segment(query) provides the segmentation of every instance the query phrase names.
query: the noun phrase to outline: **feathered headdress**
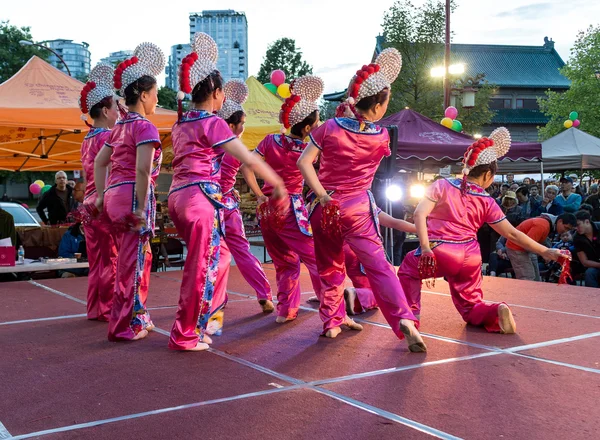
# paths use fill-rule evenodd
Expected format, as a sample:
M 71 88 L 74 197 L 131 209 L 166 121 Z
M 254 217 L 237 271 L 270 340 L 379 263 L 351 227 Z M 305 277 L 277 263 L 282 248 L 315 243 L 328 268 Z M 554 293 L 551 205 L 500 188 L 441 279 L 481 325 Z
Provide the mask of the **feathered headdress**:
M 319 109 L 318 100 L 323 93 L 324 85 L 323 80 L 316 76 L 308 75 L 294 79 L 290 85 L 291 96 L 285 99 L 280 111 L 279 118 L 279 122 L 283 125 L 282 132 L 296 124 L 302 121 L 313 112 Z
M 509 132 L 505 127 L 501 127 L 494 130 L 491 134 L 489 138 L 481 138 L 468 147 L 464 155 L 463 162 L 463 174 L 468 175 L 471 169 L 479 165 L 489 164 L 497 160 L 508 153 L 511 146 L 511 137 Z
M 148 76 L 155 77 L 162 73 L 165 67 L 165 58 L 161 49 L 153 43 L 145 42 L 139 45 L 134 51 L 134 55 L 130 58 L 125 60 L 118 65 L 114 73 L 114 88 L 119 91 L 119 95 L 124 96 L 125 90 L 128 86 L 144 76 Z
M 92 126 L 87 122 L 87 118 L 86 114 L 97 104 L 101 102 L 104 98 L 114 96 L 113 85 L 114 68 L 109 64 L 103 63 L 99 63 L 90 73 L 88 81 L 82 89 L 79 100 L 79 106 L 82 112 L 81 119 L 90 127 Z
M 223 89 L 225 96 L 225 101 L 222 107 L 218 112 L 218 116 L 225 120 L 229 119 L 233 114 L 239 111 L 244 111 L 242 106 L 247 100 L 249 93 L 248 87 L 242 80 L 230 80 L 224 85 Z

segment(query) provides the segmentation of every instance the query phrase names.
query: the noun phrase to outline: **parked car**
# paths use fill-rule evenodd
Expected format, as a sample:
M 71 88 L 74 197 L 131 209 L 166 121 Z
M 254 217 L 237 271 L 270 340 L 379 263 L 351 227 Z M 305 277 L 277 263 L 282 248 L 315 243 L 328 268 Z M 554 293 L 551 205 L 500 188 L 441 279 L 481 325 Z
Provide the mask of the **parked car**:
M 25 207 L 18 203 L 10 202 L 0 202 L 0 208 L 6 211 L 13 216 L 15 227 L 40 227 L 40 224 L 33 216 Z

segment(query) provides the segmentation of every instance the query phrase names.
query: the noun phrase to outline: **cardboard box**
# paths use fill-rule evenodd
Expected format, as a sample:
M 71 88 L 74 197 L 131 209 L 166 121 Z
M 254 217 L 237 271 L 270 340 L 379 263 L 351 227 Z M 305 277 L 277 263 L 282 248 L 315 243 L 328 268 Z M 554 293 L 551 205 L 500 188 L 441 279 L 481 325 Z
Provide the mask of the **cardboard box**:
M 15 266 L 16 261 L 15 257 L 16 251 L 14 246 L 0 246 L 0 266 Z

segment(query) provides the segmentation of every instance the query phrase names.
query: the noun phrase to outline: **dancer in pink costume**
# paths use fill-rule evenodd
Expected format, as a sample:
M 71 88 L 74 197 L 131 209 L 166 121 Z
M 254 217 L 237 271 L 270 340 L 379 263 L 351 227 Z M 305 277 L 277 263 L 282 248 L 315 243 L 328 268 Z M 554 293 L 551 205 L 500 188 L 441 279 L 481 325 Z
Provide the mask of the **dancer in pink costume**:
M 352 283 L 352 287 L 349 287 L 344 290 L 344 296 L 346 307 L 346 311 L 348 315 L 356 315 L 378 307 L 376 300 L 367 277 L 363 266 L 356 255 L 348 244 L 344 242 L 344 248 L 345 266 L 346 272 Z M 405 232 L 416 233 L 416 228 L 414 224 L 393 217 L 383 212 L 377 207 L 379 222 L 381 226 L 394 229 Z
M 401 57 L 396 49 L 386 49 L 378 57 L 376 62 L 359 70 L 350 83 L 348 99 L 338 107 L 338 117 L 329 120 L 310 134 L 311 142 L 297 163 L 318 201 L 311 214 L 311 223 L 314 233 L 318 269 L 324 289 L 319 311 L 324 324 L 324 335 L 333 338 L 339 334 L 345 319 L 344 290 L 345 274 L 343 244 L 347 243 L 363 264 L 377 303 L 395 334 L 402 340 L 406 336 L 410 351 L 422 352 L 427 350 L 417 329 L 418 322 L 409 307 L 392 265 L 387 261 L 379 231 L 377 208 L 370 189 L 374 175 L 383 157 L 390 155 L 388 131 L 372 123 L 382 118 L 386 111 L 390 96 L 390 84 L 396 79 L 401 67 Z M 318 177 L 313 167 L 313 163 L 320 154 L 321 162 Z
M 135 49 L 133 57 L 122 62 L 115 71 L 114 86 L 125 99 L 129 112 L 117 123 L 109 139 L 96 158 L 94 173 L 97 195 L 96 206 L 100 211 L 104 208 L 113 229 L 118 253 L 115 289 L 107 339 L 113 341 L 137 340 L 144 338 L 154 328 L 146 307 L 152 256 L 148 240 L 154 232 L 155 208 L 154 190 L 162 159 L 161 145 L 158 129 L 145 117 L 154 113 L 158 101 L 156 76 L 162 73 L 165 64 L 163 52 L 152 43 L 143 43 Z M 105 192 L 105 174 L 110 163 L 111 169 Z
M 108 139 L 112 129 L 118 118 L 117 104 L 113 96 L 113 66 L 106 64 L 99 64 L 90 72 L 89 79 L 81 93 L 79 104 L 83 114 L 82 118 L 88 125 L 86 113 L 93 119 L 93 124 L 83 141 L 81 149 L 82 165 L 87 183 L 84 198 L 84 204 L 95 204 L 97 197 L 94 175 L 94 162 L 97 155 Z M 85 225 L 86 244 L 89 266 L 87 302 L 87 318 L 91 320 L 108 321 L 110 316 L 115 286 L 115 279 L 117 255 L 115 243 L 108 227 L 107 223 L 94 219 Z
M 502 127 L 493 131 L 489 139 L 482 138 L 467 149 L 464 160 L 463 179 L 440 179 L 428 188 L 426 196 L 418 205 L 414 215 L 421 247 L 406 256 L 398 272 L 399 277 L 413 312 L 419 317 L 421 310 L 421 280 L 436 277 L 445 277 L 448 281 L 453 302 L 466 323 L 476 326 L 483 326 L 488 332 L 516 333 L 516 325 L 509 307 L 504 303 L 484 302 L 482 288 L 481 255 L 476 233 L 484 223 L 488 223 L 496 232 L 529 251 L 541 255 L 548 260 L 556 260 L 562 257 L 559 250 L 546 248 L 515 229 L 506 219 L 498 204 L 484 189 L 492 184 L 497 168 L 497 160 L 508 152 L 511 143 L 509 131 Z
M 226 154 L 221 165 L 221 176 L 220 183 L 223 196 L 222 203 L 227 207 L 224 211 L 225 233 L 225 240 L 242 275 L 246 281 L 256 292 L 259 303 L 264 313 L 270 313 L 274 311 L 270 285 L 260 262 L 251 252 L 249 243 L 245 235 L 242 215 L 239 208 L 240 198 L 239 193 L 234 188 L 237 174 L 242 164 L 235 157 Z M 246 118 L 242 105 L 247 99 L 249 92 L 247 85 L 242 80 L 233 80 L 226 83 L 223 89 L 226 98 L 222 108 L 217 114 L 226 121 L 234 135 L 241 139 Z
M 219 181 L 221 177 L 221 161 L 227 152 L 259 174 L 274 187 L 274 198 L 278 199 L 287 196 L 282 180 L 267 166 L 249 152 L 223 119 L 213 113 L 222 109 L 224 98 L 222 77 L 216 69 L 218 53 L 217 45 L 211 37 L 204 33 L 196 33 L 193 39 L 192 52 L 183 59 L 179 74 L 180 91 L 178 97 L 180 107 L 179 118 L 173 128 L 172 135 L 174 158 L 172 163 L 174 172 L 169 198 L 169 213 L 188 248 L 177 314 L 170 335 L 169 348 L 176 350 L 200 351 L 208 349 L 212 339 L 207 335 L 207 327 L 212 318 L 217 322 L 222 320 L 220 313 L 226 302 L 226 285 L 230 262 L 230 254 L 226 243 L 222 239 L 224 206 Z M 193 110 L 183 113 L 180 108 L 185 93 L 191 93 Z
M 295 319 L 299 310 L 301 295 L 299 279 L 302 261 L 308 269 L 316 296 L 320 297 L 321 287 L 315 260 L 314 245 L 307 212 L 302 194 L 303 186 L 303 178 L 296 165 L 297 160 L 306 147 L 305 138 L 318 123 L 319 115 L 317 101 L 323 92 L 323 83 L 320 78 L 313 76 L 303 76 L 291 83 L 291 96 L 284 101 L 279 118 L 283 126 L 281 134 L 267 136 L 257 147 L 254 153 L 260 155 L 282 178 L 290 195 L 283 212 L 283 225 L 279 230 L 261 220 L 261 228 L 266 247 L 272 259 L 276 270 L 277 292 L 277 315 L 276 322 L 281 323 Z M 259 204 L 268 203 L 267 199 L 272 193 L 272 187 L 267 183 L 260 189 L 254 177 L 245 175 L 247 182 L 257 197 Z M 290 129 L 290 135 L 285 134 L 286 129 Z

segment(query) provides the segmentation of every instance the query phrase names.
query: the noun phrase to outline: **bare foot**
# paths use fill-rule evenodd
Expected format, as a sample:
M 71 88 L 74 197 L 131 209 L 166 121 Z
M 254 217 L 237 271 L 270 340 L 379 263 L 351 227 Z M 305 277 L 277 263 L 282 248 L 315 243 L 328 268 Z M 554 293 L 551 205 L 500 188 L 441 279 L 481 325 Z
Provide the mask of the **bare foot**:
M 276 323 L 280 323 L 278 324 L 284 323 L 290 321 L 291 321 L 295 318 L 290 318 L 283 316 L 277 316 L 276 321 Z
M 419 332 L 416 328 L 414 321 L 406 319 L 400 319 L 400 329 L 404 335 L 407 341 L 409 348 L 410 352 L 426 352 L 427 350 L 426 346 Z
M 137 333 L 132 340 L 139 340 L 145 338 L 147 335 L 148 337 L 148 331 L 144 329 Z
M 361 331 L 363 330 L 363 326 L 357 323 L 352 319 L 348 317 L 347 316 L 344 322 L 344 325 L 348 326 L 351 330 Z
M 356 298 L 356 289 L 353 287 L 349 287 L 344 290 L 344 296 L 346 308 L 346 311 L 348 315 L 355 315 L 354 308 L 354 306 Z
M 262 309 L 263 313 L 271 313 L 275 310 L 273 302 L 270 300 L 260 300 L 258 301 Z
M 334 327 L 330 329 L 325 333 L 325 336 L 332 339 L 337 337 L 341 332 L 342 331 L 340 327 Z
M 509 307 L 505 304 L 500 304 L 498 308 L 498 312 L 499 324 L 502 334 L 512 334 L 516 333 L 516 324 L 511 311 Z
M 208 349 L 209 349 L 209 345 L 203 342 L 198 342 L 196 346 L 192 348 L 184 350 L 187 351 L 204 351 Z

